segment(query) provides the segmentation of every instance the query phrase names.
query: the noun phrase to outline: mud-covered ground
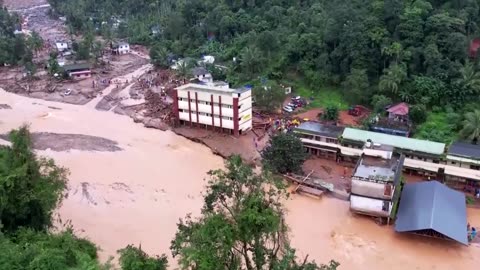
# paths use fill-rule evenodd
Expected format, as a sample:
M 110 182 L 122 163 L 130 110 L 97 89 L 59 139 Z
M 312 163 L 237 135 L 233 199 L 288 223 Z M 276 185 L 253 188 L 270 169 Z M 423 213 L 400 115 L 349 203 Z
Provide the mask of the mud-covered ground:
M 89 151 L 110 152 L 120 151 L 123 149 L 118 146 L 118 143 L 112 140 L 100 137 L 80 134 L 64 134 L 45 132 L 32 132 L 31 136 L 34 148 L 38 150 L 45 150 L 49 149 L 57 152 L 73 150 Z M 1 134 L 0 138 L 8 141 L 8 134 Z
M 4 0 L 4 4 L 8 9 L 13 10 L 29 8 L 36 6 L 48 4 L 47 0 Z

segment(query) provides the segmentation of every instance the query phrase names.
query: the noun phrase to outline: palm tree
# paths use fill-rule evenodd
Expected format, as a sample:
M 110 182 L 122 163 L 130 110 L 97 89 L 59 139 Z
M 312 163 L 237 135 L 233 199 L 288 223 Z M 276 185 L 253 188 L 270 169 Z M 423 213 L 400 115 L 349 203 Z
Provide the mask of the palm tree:
M 98 63 L 98 59 L 102 57 L 103 55 L 104 46 L 103 45 L 100 41 L 95 41 L 93 45 L 92 46 L 92 52 L 94 56 L 95 63 Z
M 28 39 L 27 41 L 29 48 L 35 52 L 37 54 L 39 50 L 43 47 L 43 40 L 39 34 L 35 31 L 33 31 L 31 35 Z
M 461 75 L 462 77 L 457 81 L 459 82 L 466 87 L 474 92 L 479 93 L 480 91 L 480 72 L 475 71 L 475 67 L 472 62 L 468 61 L 467 61 L 464 66 L 460 69 Z
M 181 61 L 182 62 L 178 63 L 176 73 L 177 71 L 177 75 L 183 79 L 184 82 L 184 84 L 187 78 L 190 74 L 190 69 L 191 67 L 186 59 L 185 60 L 181 60 Z
M 465 119 L 463 122 L 463 128 L 460 133 L 462 137 L 463 137 L 472 141 L 476 143 L 480 137 L 480 110 L 474 110 L 473 112 L 469 112 L 465 114 Z
M 401 84 L 405 81 L 407 77 L 406 68 L 404 64 L 393 64 L 388 68 L 384 70 L 385 74 L 380 77 L 379 88 L 381 91 L 388 92 L 395 94 L 397 93 Z
M 408 90 L 404 90 L 399 92 L 399 95 L 402 100 L 402 101 L 406 102 L 410 102 L 413 98 L 413 96 Z
M 243 52 L 241 55 L 241 65 L 244 71 L 245 71 L 250 75 L 252 75 L 261 70 L 261 54 L 258 48 L 256 47 L 247 47 Z

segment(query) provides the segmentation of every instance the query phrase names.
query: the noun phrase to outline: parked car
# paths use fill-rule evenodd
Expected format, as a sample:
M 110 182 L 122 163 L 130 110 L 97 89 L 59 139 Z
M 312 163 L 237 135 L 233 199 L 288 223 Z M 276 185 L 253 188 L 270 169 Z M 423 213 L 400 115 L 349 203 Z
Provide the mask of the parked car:
M 296 105 L 296 107 L 303 107 L 307 105 L 307 101 L 303 98 L 298 98 L 300 99 L 292 99 L 292 103 Z
M 301 98 L 301 96 L 295 96 L 297 97 L 292 97 L 292 101 L 295 100 L 300 100 Z
M 283 109 L 285 112 L 290 113 L 294 111 L 293 108 L 292 108 L 288 106 L 284 106 Z
M 286 105 L 292 108 L 292 109 L 296 109 L 297 107 L 298 106 L 294 103 L 289 103 Z

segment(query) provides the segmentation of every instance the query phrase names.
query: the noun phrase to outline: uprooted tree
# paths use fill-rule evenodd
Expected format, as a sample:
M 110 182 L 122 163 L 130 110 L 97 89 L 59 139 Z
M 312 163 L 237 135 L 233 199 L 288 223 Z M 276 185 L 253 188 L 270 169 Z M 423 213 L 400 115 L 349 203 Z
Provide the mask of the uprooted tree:
M 226 170 L 217 170 L 209 172 L 210 178 L 204 199 L 205 203 L 202 209 L 202 216 L 195 219 L 189 216 L 179 222 L 176 236 L 172 242 L 171 249 L 174 257 L 179 257 L 179 264 L 182 269 L 213 270 L 228 269 L 312 269 L 335 270 L 339 264 L 333 261 L 326 265 L 318 265 L 305 259 L 299 262 L 294 249 L 290 247 L 287 235 L 288 227 L 284 220 L 284 212 L 281 202 L 287 194 L 283 183 L 267 172 L 258 175 L 253 172 L 251 168 L 244 164 L 239 156 L 232 156 L 225 164 Z

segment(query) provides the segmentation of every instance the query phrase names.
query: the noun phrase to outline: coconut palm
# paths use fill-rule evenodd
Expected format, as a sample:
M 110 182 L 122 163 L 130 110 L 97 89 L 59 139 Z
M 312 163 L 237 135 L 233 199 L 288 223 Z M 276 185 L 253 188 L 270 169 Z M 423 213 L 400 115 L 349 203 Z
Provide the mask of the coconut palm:
M 246 47 L 241 55 L 241 65 L 243 69 L 247 74 L 252 75 L 260 71 L 262 65 L 261 54 L 258 48 L 256 47 Z
M 479 93 L 480 91 L 480 72 L 476 71 L 475 67 L 472 62 L 467 61 L 464 66 L 460 69 L 461 74 L 461 78 L 457 81 L 459 82 L 468 89 L 472 90 L 474 92 Z
M 395 94 L 397 93 L 401 84 L 406 80 L 407 76 L 406 69 L 405 65 L 401 64 L 393 64 L 388 68 L 384 70 L 384 74 L 380 78 L 379 84 L 379 88 L 381 91 L 388 92 Z
M 465 114 L 465 119 L 463 122 L 463 128 L 461 131 L 461 136 L 465 138 L 474 141 L 472 142 L 477 142 L 480 137 L 480 110 L 476 110 L 472 112 L 470 112 Z
M 191 65 L 186 61 L 188 60 L 182 60 L 178 65 L 177 73 L 181 78 L 186 79 L 190 74 L 190 67 Z
M 33 31 L 31 35 L 27 40 L 27 43 L 30 49 L 32 50 L 37 54 L 39 50 L 43 47 L 44 43 L 43 40 L 39 34 L 35 31 Z

